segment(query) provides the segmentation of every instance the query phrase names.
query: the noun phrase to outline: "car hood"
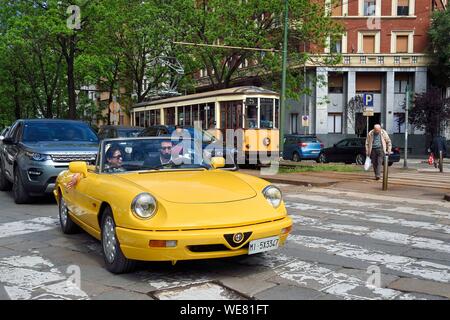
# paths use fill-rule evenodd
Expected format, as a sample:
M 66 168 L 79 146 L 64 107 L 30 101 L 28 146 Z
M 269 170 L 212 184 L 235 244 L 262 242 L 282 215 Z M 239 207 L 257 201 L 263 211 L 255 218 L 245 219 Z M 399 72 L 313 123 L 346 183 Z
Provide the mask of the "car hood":
M 230 172 L 220 170 L 198 171 L 179 171 L 173 171 L 153 172 L 139 173 L 121 174 L 120 177 L 139 186 L 144 192 L 148 192 L 159 198 L 169 202 L 177 203 L 194 204 L 221 203 L 243 200 L 255 197 L 256 193 L 254 189 L 244 181 Z
M 27 142 L 22 144 L 26 147 L 25 148 L 31 151 L 45 154 L 71 152 L 93 152 L 93 153 L 98 151 L 98 142 L 70 141 L 46 141 L 42 142 L 31 143 Z

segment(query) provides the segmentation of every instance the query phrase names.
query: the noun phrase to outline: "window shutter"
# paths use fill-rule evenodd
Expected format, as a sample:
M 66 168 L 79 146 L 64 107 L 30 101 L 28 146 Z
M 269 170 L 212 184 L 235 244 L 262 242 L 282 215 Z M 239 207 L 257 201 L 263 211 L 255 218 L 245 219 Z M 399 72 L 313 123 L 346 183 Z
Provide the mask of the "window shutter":
M 406 35 L 400 35 L 402 36 L 397 36 L 396 41 L 397 44 L 396 49 L 396 53 L 407 53 L 408 51 L 408 36 Z
M 375 36 L 373 35 L 364 35 L 363 38 L 363 52 L 366 53 L 375 53 Z
M 381 74 L 377 73 L 372 74 L 362 73 L 357 73 L 356 80 L 356 91 L 359 92 L 381 92 Z

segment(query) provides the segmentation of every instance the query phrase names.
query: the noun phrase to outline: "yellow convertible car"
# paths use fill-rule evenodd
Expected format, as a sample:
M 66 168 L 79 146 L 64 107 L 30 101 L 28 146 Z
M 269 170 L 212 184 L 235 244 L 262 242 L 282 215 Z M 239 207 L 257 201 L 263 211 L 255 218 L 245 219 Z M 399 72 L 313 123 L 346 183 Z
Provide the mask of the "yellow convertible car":
M 292 226 L 292 221 L 288 216 L 279 189 L 264 180 L 234 171 L 221 170 L 225 163 L 225 158 L 215 158 L 204 159 L 191 142 L 187 140 L 174 144 L 170 137 L 111 139 L 102 141 L 95 165 L 90 166 L 83 162 L 71 162 L 68 169 L 58 176 L 54 193 L 58 203 L 61 228 L 67 234 L 78 232 L 79 226 L 101 242 L 106 268 L 113 273 L 131 272 L 137 260 L 148 261 L 170 261 L 217 258 L 260 253 L 275 249 L 284 244 Z

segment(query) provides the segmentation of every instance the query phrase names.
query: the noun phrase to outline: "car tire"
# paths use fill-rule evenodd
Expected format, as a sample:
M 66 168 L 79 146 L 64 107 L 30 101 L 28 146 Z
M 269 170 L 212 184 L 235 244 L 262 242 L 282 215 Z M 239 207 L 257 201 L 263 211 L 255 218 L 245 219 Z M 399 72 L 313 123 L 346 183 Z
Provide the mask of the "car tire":
M 318 163 L 328 163 L 328 160 L 325 154 L 324 153 L 320 153 L 320 154 L 317 160 Z
M 355 159 L 355 163 L 358 165 L 364 165 L 366 158 L 366 156 L 362 154 L 358 154 Z
M 14 200 L 16 204 L 26 204 L 30 203 L 32 199 L 30 195 L 27 192 L 24 187 L 23 181 L 18 169 L 14 169 L 14 177 L 13 190 Z
M 115 230 L 115 222 L 113 216 L 112 211 L 110 207 L 106 207 L 103 214 L 101 224 L 101 238 L 102 250 L 106 267 L 106 269 L 112 273 L 117 274 L 127 273 L 132 271 L 135 268 L 136 262 L 125 257 L 120 247 Z
M 296 152 L 294 152 L 292 158 L 293 161 L 296 162 L 300 162 L 301 160 L 301 159 L 298 153 Z
M 0 191 L 10 191 L 12 188 L 12 184 L 6 177 L 3 163 L 0 159 Z
M 392 166 L 393 164 L 393 162 L 388 162 L 388 166 Z
M 69 214 L 69 211 L 65 201 L 62 195 L 61 195 L 59 199 L 59 218 L 61 229 L 64 234 L 75 234 L 79 232 L 80 232 L 80 228 L 74 223 Z

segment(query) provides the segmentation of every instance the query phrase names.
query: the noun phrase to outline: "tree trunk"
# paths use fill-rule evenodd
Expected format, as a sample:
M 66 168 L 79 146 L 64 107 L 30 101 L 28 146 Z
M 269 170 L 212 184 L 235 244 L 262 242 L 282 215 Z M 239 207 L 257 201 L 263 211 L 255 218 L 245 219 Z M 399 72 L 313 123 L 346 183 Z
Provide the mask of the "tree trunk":
M 75 119 L 77 118 L 76 113 L 76 95 L 75 90 L 74 69 L 74 57 L 75 56 L 71 55 L 66 59 L 67 61 L 67 74 L 68 80 L 67 84 L 68 94 L 68 101 L 69 113 L 68 115 L 70 119 Z
M 19 86 L 17 78 L 14 78 L 13 85 L 14 83 L 14 101 L 15 105 L 14 110 L 16 120 L 21 118 L 21 110 L 20 101 L 19 90 Z

